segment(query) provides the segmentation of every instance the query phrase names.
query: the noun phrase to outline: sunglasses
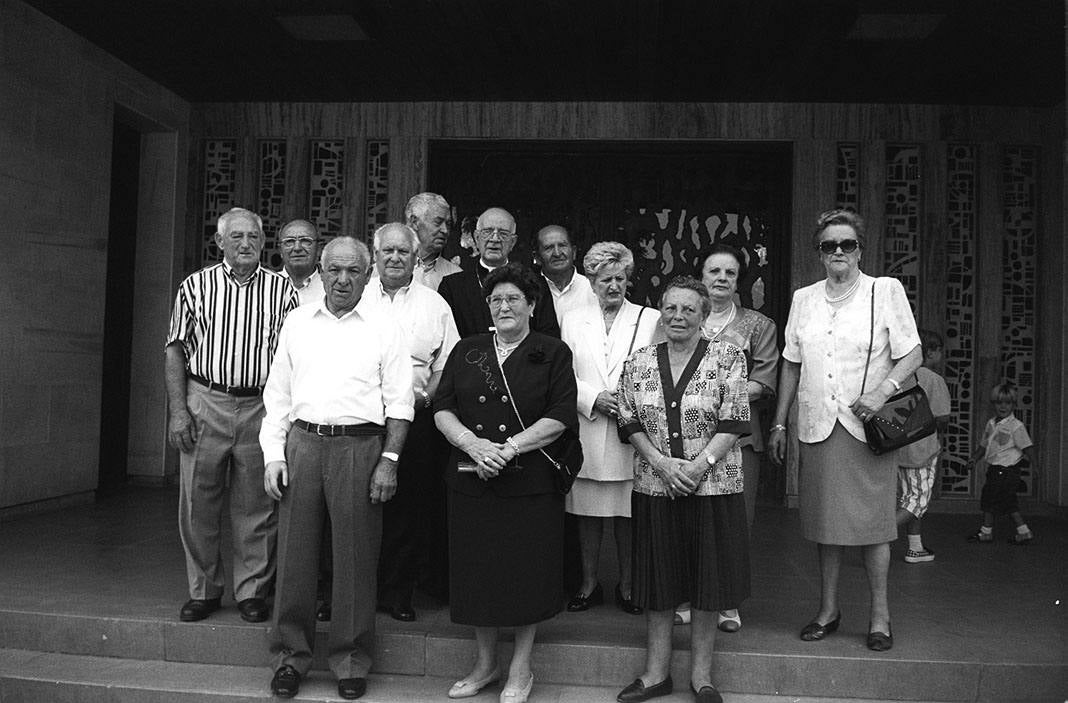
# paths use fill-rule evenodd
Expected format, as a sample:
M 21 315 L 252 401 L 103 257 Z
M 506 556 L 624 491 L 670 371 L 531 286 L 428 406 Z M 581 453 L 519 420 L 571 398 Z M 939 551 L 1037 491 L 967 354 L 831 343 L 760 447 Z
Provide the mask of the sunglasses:
M 856 239 L 845 239 L 840 241 L 828 240 L 820 242 L 817 248 L 821 253 L 829 255 L 835 253 L 837 249 L 841 249 L 843 253 L 851 253 L 858 249 L 859 244 Z

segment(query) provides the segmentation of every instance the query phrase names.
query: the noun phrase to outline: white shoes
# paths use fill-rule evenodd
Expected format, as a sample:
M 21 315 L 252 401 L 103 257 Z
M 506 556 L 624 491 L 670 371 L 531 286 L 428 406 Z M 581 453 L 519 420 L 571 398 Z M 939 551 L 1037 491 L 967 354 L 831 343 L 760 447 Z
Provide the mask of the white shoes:
M 501 675 L 499 669 L 496 669 L 484 679 L 476 681 L 471 681 L 465 678 L 453 684 L 448 693 L 449 699 L 455 699 L 466 698 L 475 696 L 484 688 L 499 681 Z
M 506 685 L 502 691 L 499 699 L 500 703 L 526 703 L 531 692 L 535 676 L 531 673 L 525 685 L 520 688 L 515 688 L 510 685 Z

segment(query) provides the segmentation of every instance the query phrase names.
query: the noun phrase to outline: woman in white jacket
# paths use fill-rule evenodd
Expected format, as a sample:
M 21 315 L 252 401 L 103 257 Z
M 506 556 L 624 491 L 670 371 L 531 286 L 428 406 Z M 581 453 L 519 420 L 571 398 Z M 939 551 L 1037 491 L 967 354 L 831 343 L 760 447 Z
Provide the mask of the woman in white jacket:
M 568 602 L 567 609 L 574 613 L 604 602 L 604 595 L 597 574 L 605 522 L 612 519 L 620 574 L 615 593 L 616 604 L 627 613 L 638 614 L 643 611 L 631 602 L 631 537 L 630 516 L 633 469 L 633 447 L 620 441 L 617 429 L 616 387 L 625 361 L 630 354 L 660 338 L 658 311 L 630 303 L 625 297 L 629 277 L 634 267 L 633 255 L 627 247 L 617 242 L 599 242 L 594 244 L 584 258 L 584 268 L 600 305 L 580 308 L 566 313 L 561 326 L 562 339 L 572 348 L 577 383 L 580 436 L 584 454 L 583 468 L 566 499 L 566 511 L 578 517 L 583 577 L 579 592 Z

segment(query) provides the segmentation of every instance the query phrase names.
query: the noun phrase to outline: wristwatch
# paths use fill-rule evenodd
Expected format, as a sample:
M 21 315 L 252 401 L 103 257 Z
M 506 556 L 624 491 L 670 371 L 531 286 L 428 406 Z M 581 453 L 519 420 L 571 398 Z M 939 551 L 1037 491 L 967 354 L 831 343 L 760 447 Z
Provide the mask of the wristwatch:
M 423 389 L 421 389 L 417 392 L 423 397 L 423 408 L 430 408 L 432 404 L 431 398 L 427 392 Z
M 381 453 L 381 457 L 388 459 L 394 462 L 399 462 L 399 454 L 395 452 L 384 451 Z
M 710 467 L 714 466 L 718 461 L 717 457 L 713 454 L 709 454 L 706 458 L 707 463 Z

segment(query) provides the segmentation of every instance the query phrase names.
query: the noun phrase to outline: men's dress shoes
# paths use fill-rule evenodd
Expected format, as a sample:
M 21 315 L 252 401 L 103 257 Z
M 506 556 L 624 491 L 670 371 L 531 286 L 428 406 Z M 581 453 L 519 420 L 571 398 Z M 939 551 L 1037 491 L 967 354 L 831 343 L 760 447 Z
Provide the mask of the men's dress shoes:
M 367 686 L 366 678 L 343 678 L 338 680 L 338 693 L 341 698 L 348 700 L 358 699 L 365 694 Z
M 403 622 L 412 622 L 416 620 L 416 615 L 414 610 L 410 604 L 380 604 L 377 611 L 389 614 L 395 620 Z
M 673 689 L 673 684 L 670 674 L 665 680 L 657 684 L 646 687 L 640 678 L 637 679 L 622 690 L 617 696 L 618 703 L 639 703 L 657 697 L 665 696 L 671 694 Z
M 293 667 L 289 665 L 284 665 L 276 670 L 270 684 L 272 694 L 277 697 L 286 698 L 292 698 L 298 693 L 302 677 L 300 673 Z
M 890 650 L 893 645 L 892 629 L 888 623 L 887 633 L 869 631 L 866 642 L 867 648 L 873 651 L 881 652 Z
M 800 639 L 804 641 L 818 641 L 823 639 L 828 635 L 836 632 L 839 626 L 841 617 L 841 612 L 839 611 L 834 620 L 825 624 L 821 624 L 815 620 L 807 624 L 802 630 L 800 634 Z
M 592 591 L 588 595 L 579 594 L 572 598 L 567 604 L 566 609 L 570 612 L 579 612 L 588 610 L 590 607 L 603 604 L 604 600 L 603 590 L 599 582 Z
M 699 689 L 694 688 L 691 682 L 691 690 L 694 695 L 694 699 L 696 703 L 723 703 L 722 696 L 715 687 L 710 684 L 703 686 Z
M 190 599 L 183 605 L 180 611 L 180 620 L 184 622 L 191 622 L 203 620 L 220 607 L 220 598 L 214 598 L 212 599 Z
M 247 622 L 254 623 L 264 622 L 269 618 L 269 609 L 264 599 L 256 597 L 252 597 L 240 601 L 237 605 L 241 618 Z
M 325 601 L 321 603 L 316 612 L 316 619 L 321 622 L 330 622 L 332 615 L 332 607 L 330 602 Z

